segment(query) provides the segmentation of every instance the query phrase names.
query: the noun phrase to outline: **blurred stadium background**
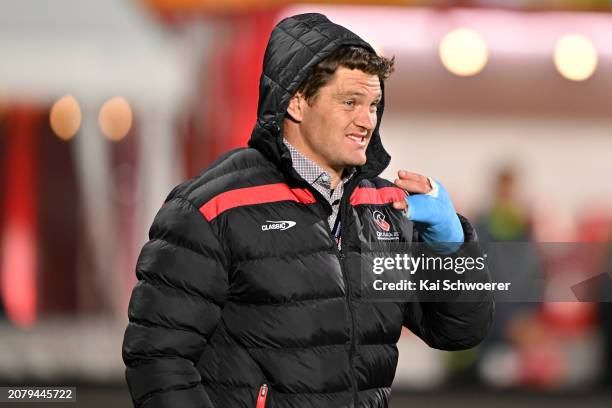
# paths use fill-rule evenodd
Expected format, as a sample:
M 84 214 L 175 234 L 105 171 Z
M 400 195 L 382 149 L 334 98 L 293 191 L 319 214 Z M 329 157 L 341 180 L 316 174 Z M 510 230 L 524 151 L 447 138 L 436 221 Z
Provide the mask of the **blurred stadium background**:
M 176 183 L 197 174 L 226 149 L 245 145 L 255 119 L 261 59 L 271 27 L 284 16 L 309 11 L 320 12 L 360 34 L 387 56 L 395 55 L 397 68 L 387 85 L 387 107 L 381 133 L 393 160 L 384 176 L 393 179 L 396 169 L 405 168 L 435 177 L 445 183 L 459 211 L 476 221 L 483 238 L 496 241 L 575 242 L 611 242 L 612 232 L 612 0 L 327 1 L 302 3 L 278 0 L 2 0 L 0 10 L 0 385 L 77 385 L 78 407 L 130 406 L 120 351 L 129 296 L 135 282 L 134 265 L 148 228 L 163 199 Z M 612 406 L 612 303 L 501 304 L 495 326 L 487 342 L 473 351 L 450 353 L 431 350 L 407 331 L 402 337 L 393 406 Z M 602 252 L 588 267 L 601 272 L 612 267 L 612 256 Z M 519 268 L 547 261 L 541 258 L 516 260 Z

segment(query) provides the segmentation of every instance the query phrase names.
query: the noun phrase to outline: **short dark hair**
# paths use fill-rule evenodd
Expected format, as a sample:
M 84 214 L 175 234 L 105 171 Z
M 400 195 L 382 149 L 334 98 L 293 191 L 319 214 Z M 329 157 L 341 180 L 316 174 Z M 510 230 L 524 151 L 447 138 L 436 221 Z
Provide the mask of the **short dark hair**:
M 319 89 L 327 84 L 333 75 L 339 67 L 344 67 L 350 69 L 357 69 L 369 74 L 378 76 L 381 82 L 387 79 L 394 70 L 395 57 L 388 59 L 362 47 L 354 46 L 342 46 L 335 51 L 316 65 L 313 70 L 300 86 L 297 91 L 302 93 L 307 101 L 314 97 Z

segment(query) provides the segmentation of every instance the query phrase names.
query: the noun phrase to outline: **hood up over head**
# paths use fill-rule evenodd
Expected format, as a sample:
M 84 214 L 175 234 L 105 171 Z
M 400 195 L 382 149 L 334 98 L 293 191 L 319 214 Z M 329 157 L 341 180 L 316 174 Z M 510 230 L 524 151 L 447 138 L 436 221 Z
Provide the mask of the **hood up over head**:
M 358 46 L 376 52 L 369 44 L 349 30 L 332 22 L 323 15 L 316 13 L 307 13 L 286 18 L 279 22 L 272 31 L 265 53 L 259 89 L 258 115 L 256 124 L 249 141 L 249 146 L 257 149 L 290 174 L 291 160 L 290 153 L 282 142 L 283 121 L 290 99 L 317 64 L 342 46 Z M 379 133 L 384 107 L 384 85 L 381 80 L 383 96 L 377 112 L 378 120 L 366 152 L 367 163 L 358 170 L 361 177 L 370 178 L 378 175 L 389 165 L 390 157 L 383 147 Z

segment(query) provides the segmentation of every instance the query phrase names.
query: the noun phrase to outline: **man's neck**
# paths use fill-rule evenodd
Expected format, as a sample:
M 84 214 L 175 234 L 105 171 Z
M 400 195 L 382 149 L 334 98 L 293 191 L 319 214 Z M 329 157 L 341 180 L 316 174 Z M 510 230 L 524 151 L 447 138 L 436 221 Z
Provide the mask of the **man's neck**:
M 341 174 L 334 174 L 327 172 L 329 173 L 331 177 L 330 184 L 331 189 L 334 190 L 339 183 L 341 179 L 344 169 L 339 173 Z
M 306 147 L 299 139 L 293 140 L 285 136 L 285 140 L 286 140 L 299 152 L 305 157 L 313 162 L 330 175 L 330 183 L 331 189 L 335 189 L 340 181 L 345 169 L 344 167 L 335 168 L 323 162 Z

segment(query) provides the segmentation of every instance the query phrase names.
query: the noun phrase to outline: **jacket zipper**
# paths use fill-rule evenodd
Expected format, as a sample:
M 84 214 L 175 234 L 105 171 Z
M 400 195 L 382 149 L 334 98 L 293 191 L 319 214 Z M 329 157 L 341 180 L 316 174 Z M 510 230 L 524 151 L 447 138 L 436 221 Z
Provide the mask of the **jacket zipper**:
M 256 408 L 265 408 L 267 396 L 268 396 L 268 385 L 263 383 L 260 387 L 257 399 Z
M 341 271 L 344 279 L 347 290 L 346 302 L 347 304 L 351 321 L 351 329 L 350 336 L 351 342 L 349 352 L 349 358 L 350 370 L 352 375 L 353 385 L 354 408 L 358 408 L 358 395 L 356 379 L 357 378 L 354 367 L 354 356 L 356 348 L 355 331 L 356 321 L 351 299 L 352 297 L 352 288 L 350 278 L 347 273 L 344 264 L 345 256 L 342 249 L 338 249 L 336 240 L 331 231 L 329 231 L 329 235 L 334 245 L 335 252 L 340 264 Z M 343 196 L 341 199 L 338 216 L 340 219 L 340 225 L 343 226 L 344 222 L 342 215 L 345 213 L 347 208 L 351 208 L 346 203 L 348 202 L 348 198 L 354 189 L 351 185 L 351 188 L 345 189 Z M 352 179 L 354 187 L 358 184 L 358 180 Z
M 327 229 L 329 238 L 332 242 L 334 250 L 339 262 L 343 278 L 347 290 L 346 301 L 351 321 L 351 329 L 350 336 L 351 342 L 349 352 L 349 358 L 350 370 L 352 375 L 353 389 L 354 408 L 358 408 L 358 395 L 356 379 L 357 378 L 353 363 L 356 346 L 355 341 L 355 331 L 356 321 L 351 301 L 352 291 L 351 283 L 344 266 L 344 260 L 345 256 L 342 250 L 339 250 L 335 237 L 329 227 Z M 346 188 L 339 204 L 339 215 L 341 226 L 344 225 L 342 217 L 346 210 L 345 207 L 349 209 L 348 202 L 348 198 L 359 182 L 360 178 L 354 177 L 347 186 L 352 188 Z M 307 186 L 316 197 L 319 196 L 324 200 L 326 199 L 316 189 L 309 185 Z M 325 222 L 327 225 L 327 218 Z
M 350 343 L 349 356 L 350 371 L 351 371 L 353 382 L 353 395 L 355 404 L 355 408 L 358 406 L 358 397 L 356 379 L 356 375 L 354 367 L 354 356 L 356 347 L 355 340 L 355 325 L 356 325 L 354 312 L 351 299 L 352 295 L 352 288 L 349 277 L 346 271 L 344 264 L 345 255 L 342 250 L 338 250 L 335 240 L 335 237 L 332 236 L 333 241 L 336 246 L 335 251 L 339 261 L 340 266 L 347 290 L 346 301 L 351 321 Z

